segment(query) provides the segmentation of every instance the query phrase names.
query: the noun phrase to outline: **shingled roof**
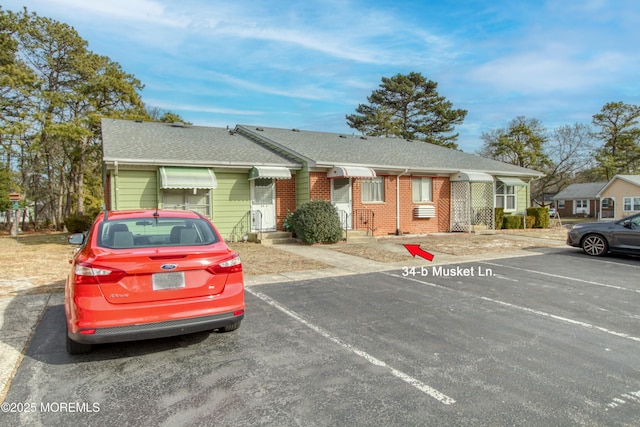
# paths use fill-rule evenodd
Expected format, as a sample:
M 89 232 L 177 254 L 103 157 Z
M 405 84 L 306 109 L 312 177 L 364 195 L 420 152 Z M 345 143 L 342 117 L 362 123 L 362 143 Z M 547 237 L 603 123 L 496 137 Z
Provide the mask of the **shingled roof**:
M 608 182 L 596 182 L 594 183 L 580 183 L 572 184 L 567 187 L 554 196 L 554 200 L 589 199 L 593 199 L 597 198 L 597 195 Z
M 295 169 L 300 168 L 300 164 L 264 146 L 258 144 L 234 132 L 223 128 L 183 125 L 154 122 L 141 122 L 122 120 L 102 119 L 103 161 L 108 162 L 117 161 L 121 163 L 138 164 L 158 164 L 167 166 L 176 165 L 224 166 L 233 167 L 271 166 L 281 166 Z
M 286 152 L 303 161 L 307 161 L 310 166 L 329 167 L 336 165 L 365 166 L 380 170 L 401 171 L 408 169 L 414 172 L 418 171 L 452 173 L 464 170 L 480 171 L 495 175 L 501 175 L 538 178 L 544 174 L 537 171 L 501 162 L 471 154 L 420 141 L 378 137 L 368 137 L 292 129 L 284 129 L 239 125 L 235 128 L 238 132 L 277 150 Z

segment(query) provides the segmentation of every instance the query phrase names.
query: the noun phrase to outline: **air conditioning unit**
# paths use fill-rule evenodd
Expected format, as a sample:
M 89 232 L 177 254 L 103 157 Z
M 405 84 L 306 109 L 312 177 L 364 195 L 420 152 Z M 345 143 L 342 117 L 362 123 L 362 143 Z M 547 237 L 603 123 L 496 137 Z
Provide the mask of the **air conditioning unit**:
M 422 205 L 415 208 L 414 209 L 414 217 L 417 218 L 432 218 L 436 216 L 435 206 L 431 205 Z

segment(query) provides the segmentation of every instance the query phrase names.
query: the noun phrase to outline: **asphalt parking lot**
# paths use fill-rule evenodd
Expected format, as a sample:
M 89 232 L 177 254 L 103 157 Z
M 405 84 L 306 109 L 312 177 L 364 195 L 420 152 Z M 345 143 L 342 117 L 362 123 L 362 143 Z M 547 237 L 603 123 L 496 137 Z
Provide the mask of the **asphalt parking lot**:
M 61 294 L 52 294 L 3 403 L 1 425 L 281 425 L 607 425 L 637 425 L 640 408 L 640 259 L 628 257 L 591 258 L 572 248 L 533 249 L 530 256 L 455 264 L 418 266 L 361 274 L 249 286 L 247 290 L 247 316 L 240 330 L 226 334 L 197 334 L 175 338 L 99 346 L 90 354 L 71 357 L 64 350 L 64 317 Z

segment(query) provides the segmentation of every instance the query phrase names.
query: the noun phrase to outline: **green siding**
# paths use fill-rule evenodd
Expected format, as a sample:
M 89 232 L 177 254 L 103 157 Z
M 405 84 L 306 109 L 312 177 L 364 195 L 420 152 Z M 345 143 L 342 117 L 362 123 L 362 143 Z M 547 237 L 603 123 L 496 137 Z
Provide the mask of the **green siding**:
M 529 186 L 517 186 L 517 208 L 516 212 L 521 213 L 525 211 L 529 206 Z
M 310 180 L 308 164 L 304 163 L 302 168 L 303 169 L 296 173 L 296 206 L 298 207 L 303 204 L 310 201 Z
M 213 213 L 212 220 L 224 239 L 229 238 L 233 235 L 241 236 L 249 231 L 250 223 L 249 213 L 251 205 L 250 200 L 250 183 L 248 179 L 248 173 L 228 173 L 215 171 L 218 185 L 213 191 L 213 204 L 212 211 Z
M 120 170 L 118 174 L 114 179 L 112 192 L 113 208 L 118 210 L 148 208 L 155 208 L 158 206 L 157 187 L 157 174 L 155 170 L 146 171 Z

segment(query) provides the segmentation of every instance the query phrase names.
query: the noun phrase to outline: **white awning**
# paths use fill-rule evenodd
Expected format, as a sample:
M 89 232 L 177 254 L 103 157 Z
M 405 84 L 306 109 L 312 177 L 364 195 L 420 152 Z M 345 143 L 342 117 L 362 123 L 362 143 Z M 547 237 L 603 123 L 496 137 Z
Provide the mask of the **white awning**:
M 376 173 L 373 169 L 365 167 L 347 166 L 334 166 L 331 170 L 327 172 L 327 178 L 372 178 L 376 177 Z
M 217 187 L 217 181 L 213 170 L 209 168 L 170 167 L 160 167 L 160 188 L 165 189 L 213 189 Z
M 510 186 L 528 186 L 525 182 L 518 178 L 514 177 L 498 177 L 496 178 L 504 184 Z
M 494 181 L 492 176 L 486 173 L 474 171 L 460 171 L 450 176 L 450 181 L 455 182 L 465 181 L 472 182 L 492 182 Z
M 255 166 L 250 170 L 248 179 L 251 180 L 259 178 L 286 179 L 291 179 L 291 175 L 290 170 L 284 167 L 262 166 Z

